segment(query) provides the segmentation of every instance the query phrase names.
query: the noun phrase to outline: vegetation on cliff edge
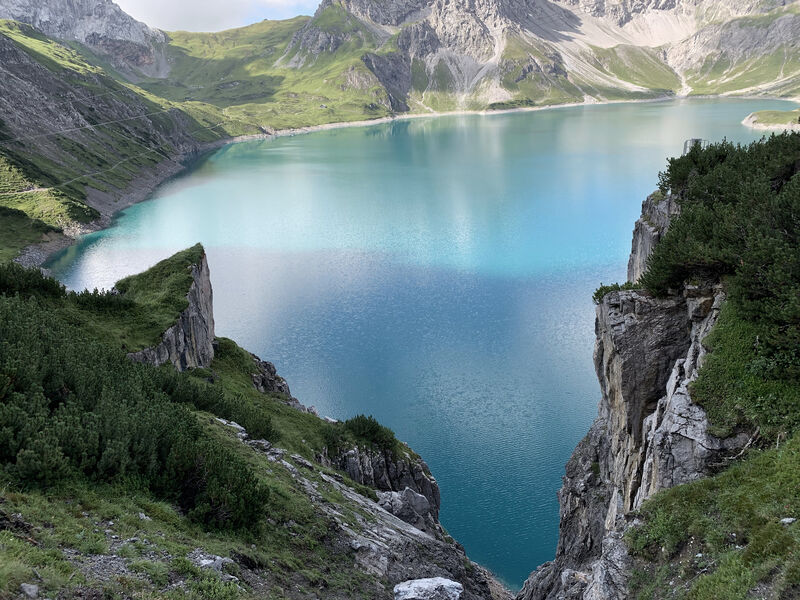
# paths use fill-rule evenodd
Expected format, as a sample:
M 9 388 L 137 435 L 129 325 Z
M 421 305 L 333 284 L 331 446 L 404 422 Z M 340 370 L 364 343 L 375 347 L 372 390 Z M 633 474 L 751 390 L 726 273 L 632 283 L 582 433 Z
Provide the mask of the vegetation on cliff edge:
M 703 149 L 696 147 L 684 157 L 672 159 L 661 177 L 660 189 L 677 197 L 681 210 L 648 260 L 648 267 L 640 282 L 654 295 L 679 289 L 685 281 L 723 281 L 729 296 L 715 328 L 704 342 L 711 351 L 691 389 L 693 399 L 705 408 L 718 436 L 743 430 L 751 434 L 752 448 L 732 462 L 718 465 L 721 474 L 662 492 L 642 506 L 643 524 L 632 529 L 628 539 L 641 567 L 631 583 L 637 598 L 743 599 L 751 597 L 796 598 L 800 592 L 800 500 L 798 428 L 800 424 L 800 134 L 782 134 L 744 147 L 722 142 Z
M 175 314 L 189 289 L 188 265 L 196 263 L 204 252 L 199 244 L 118 285 L 126 293 L 68 292 L 57 281 L 11 263 L 0 264 L 0 598 L 17 593 L 20 583 L 36 581 L 45 593 L 174 599 L 274 597 L 305 597 L 322 588 L 330 598 L 355 598 L 371 594 L 379 583 L 353 566 L 353 555 L 333 548 L 332 523 L 315 507 L 305 488 L 286 470 L 245 445 L 218 418 L 241 424 L 252 438 L 279 441 L 282 448 L 312 460 L 332 442 L 342 447 L 354 442 L 398 444 L 391 432 L 364 417 L 354 420 L 365 427 L 329 423 L 288 406 L 282 396 L 257 392 L 251 378 L 256 369 L 253 357 L 230 340 L 221 339 L 212 368 L 177 374 L 170 366 L 156 368 L 127 361 L 123 342 L 137 327 L 132 318 L 142 310 L 160 306 Z M 322 468 L 305 474 L 323 501 L 335 504 L 346 521 L 352 521 L 354 509 L 322 475 L 343 476 Z M 234 559 L 229 569 L 240 579 L 237 585 L 193 564 L 187 557 L 195 548 Z M 349 481 L 358 492 L 373 498 L 375 492 Z M 169 282 L 163 294 L 159 282 Z

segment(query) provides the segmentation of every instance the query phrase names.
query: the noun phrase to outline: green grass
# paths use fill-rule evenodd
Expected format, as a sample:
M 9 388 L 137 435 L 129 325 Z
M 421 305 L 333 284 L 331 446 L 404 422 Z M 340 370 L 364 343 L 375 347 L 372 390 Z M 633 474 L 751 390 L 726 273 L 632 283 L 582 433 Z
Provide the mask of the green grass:
M 163 333 L 176 322 L 178 316 L 188 305 L 187 296 L 192 280 L 190 266 L 198 263 L 204 252 L 202 246 L 197 245 L 159 263 L 144 273 L 127 278 L 117 283 L 115 287 L 121 294 L 108 300 L 104 292 L 87 292 L 81 295 L 71 295 L 60 306 L 61 313 L 72 323 L 103 339 L 108 343 L 126 352 L 132 352 L 156 345 L 160 342 Z
M 631 530 L 628 539 L 633 554 L 647 566 L 650 573 L 666 570 L 670 576 L 653 579 L 654 585 L 642 586 L 637 597 L 641 599 L 671 598 L 744 600 L 757 583 L 768 585 L 774 598 L 790 598 L 800 590 L 800 521 L 787 525 L 780 524 L 781 518 L 800 518 L 800 440 L 796 435 L 777 449 L 752 452 L 750 456 L 717 476 L 662 492 L 646 503 L 641 511 L 644 524 Z
M 603 71 L 623 81 L 661 92 L 675 91 L 681 87 L 680 79 L 676 73 L 660 59 L 655 49 L 624 45 L 611 48 L 592 48 L 598 67 Z
M 188 305 L 187 295 L 192 282 L 191 267 L 200 263 L 205 254 L 203 247 L 198 244 L 158 263 L 143 273 L 126 278 L 118 282 L 115 287 L 127 299 L 144 308 L 151 317 L 150 322 L 144 327 L 158 336 L 176 322 L 178 316 Z
M 785 125 L 789 125 L 800 126 L 800 109 L 793 109 L 795 110 L 783 111 L 774 110 L 766 111 L 759 111 L 754 114 L 757 124 L 768 125 L 766 126 Z
M 11 260 L 17 256 L 22 249 L 31 244 L 41 241 L 46 234 L 55 232 L 58 230 L 30 217 L 21 211 L 0 206 L 0 263 Z
M 304 486 L 284 468 L 240 442 L 232 429 L 219 423 L 215 417 L 235 420 L 259 437 L 258 423 L 271 422 L 270 436 L 282 447 L 311 459 L 328 444 L 384 444 L 400 447 L 392 433 L 366 418 L 335 425 L 288 407 L 282 397 L 257 393 L 250 377 L 256 369 L 251 355 L 229 340 L 222 339 L 212 368 L 179 374 L 166 367 L 159 369 L 130 363 L 122 357 L 110 329 L 129 328 L 130 305 L 178 311 L 188 282 L 185 269 L 203 254 L 198 245 L 121 284 L 123 295 L 65 293 L 55 281 L 13 265 L 0 266 L 0 308 L 5 345 L 0 348 L 0 432 L 16 422 L 14 440 L 0 436 L 0 452 L 5 459 L 0 474 L 0 520 L 13 513 L 18 524 L 0 532 L 0 598 L 15 594 L 23 582 L 39 583 L 43 594 L 68 593 L 78 587 L 92 589 L 106 596 L 164 597 L 161 591 L 169 582 L 182 578 L 184 591 L 169 592 L 168 598 L 260 598 L 268 588 L 276 599 L 286 597 L 281 589 L 306 596 L 319 588 L 332 598 L 368 597 L 379 581 L 354 567 L 353 556 L 332 546 L 332 522 L 313 504 Z M 249 520 L 246 528 L 212 526 L 178 505 L 184 501 L 149 483 L 129 465 L 127 477 L 94 470 L 91 435 L 64 434 L 66 428 L 90 426 L 111 449 L 116 438 L 123 449 L 129 447 L 124 439 L 136 425 L 124 425 L 124 418 L 146 419 L 154 407 L 168 414 L 171 406 L 183 416 L 181 422 L 209 448 L 226 456 L 225 463 L 235 473 L 249 472 L 268 493 L 253 507 L 261 516 Z M 226 584 L 191 565 L 184 557 L 195 548 L 237 560 L 232 572 L 249 569 L 248 583 Z M 64 550 L 75 550 L 83 556 L 116 554 L 133 574 L 99 581 L 67 559 Z M 34 407 L 24 415 L 12 412 L 21 399 L 8 400 L 8 382 L 22 393 L 35 378 L 41 378 L 41 395 L 67 394 L 67 401 L 47 419 L 37 420 L 34 413 L 51 410 L 32 395 L 26 400 Z M 43 472 L 61 460 L 47 449 L 59 448 L 76 463 L 47 486 L 33 480 L 22 481 L 23 461 L 8 445 L 21 442 L 27 461 Z M 359 509 L 321 477 L 320 471 L 304 471 L 320 497 L 335 505 L 349 527 L 357 527 Z M 152 396 L 146 410 L 134 401 L 150 381 L 167 397 Z M 130 447 L 133 456 L 151 443 L 148 436 L 162 424 L 136 432 L 137 442 Z M 54 429 L 41 434 L 63 438 L 38 446 L 30 429 L 51 423 Z M 80 424 L 69 419 L 75 401 L 86 403 Z M 344 478 L 356 490 L 374 500 L 375 493 Z M 74 444 L 86 444 L 83 460 L 69 449 Z M 48 343 L 38 342 L 24 332 L 54 338 Z M 87 396 L 87 389 L 99 384 L 105 391 Z M 235 496 L 245 489 L 237 485 L 225 489 Z M 254 575 L 262 581 L 258 590 L 250 587 Z M 18 363 L 20 356 L 38 368 Z M 99 462 L 109 468 L 116 458 Z M 38 350 L 20 351 L 26 344 Z
M 61 74 L 65 70 L 84 75 L 101 73 L 100 69 L 87 63 L 79 54 L 70 48 L 55 41 L 45 36 L 30 26 L 12 21 L 0 19 L 0 34 L 9 38 L 38 62 L 53 72 Z
M 692 385 L 692 398 L 705 408 L 714 427 L 713 434 L 723 437 L 729 435 L 738 428 L 757 426 L 762 434 L 771 439 L 797 429 L 800 424 L 800 387 L 794 379 L 785 377 L 784 370 L 791 366 L 782 363 L 780 358 L 771 356 L 760 340 L 763 330 L 750 319 L 744 317 L 734 304 L 726 304 L 714 329 L 704 342 L 711 352 L 708 356 L 699 377 Z
M 144 81 L 141 86 L 154 94 L 176 102 L 193 102 L 224 109 L 224 119 L 271 129 L 282 129 L 383 117 L 389 114 L 386 93 L 360 60 L 364 52 L 375 49 L 371 34 L 355 19 L 338 6 L 331 6 L 315 17 L 312 24 L 322 31 L 344 37 L 345 41 L 336 50 L 313 57 L 296 48 L 288 48 L 292 36 L 310 20 L 303 17 L 282 21 L 266 21 L 246 27 L 212 34 L 180 32 L 172 32 L 168 49 L 173 65 L 169 79 Z M 365 88 L 354 87 L 347 82 L 350 69 L 358 71 L 374 82 Z M 302 67 L 291 66 L 291 60 L 301 63 Z

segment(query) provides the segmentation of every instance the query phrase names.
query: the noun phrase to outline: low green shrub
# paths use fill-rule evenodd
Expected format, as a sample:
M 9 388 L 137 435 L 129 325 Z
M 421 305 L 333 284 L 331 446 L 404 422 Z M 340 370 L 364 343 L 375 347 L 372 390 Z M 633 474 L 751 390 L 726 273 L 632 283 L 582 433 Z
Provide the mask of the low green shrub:
M 602 284 L 596 290 L 593 295 L 593 300 L 595 304 L 600 304 L 606 295 L 612 292 L 627 290 L 640 289 L 640 287 L 630 282 L 627 282 L 623 284 L 616 283 L 607 285 Z
M 355 437 L 357 441 L 365 442 L 387 451 L 393 451 L 397 449 L 398 442 L 393 431 L 387 427 L 383 426 L 372 416 L 358 415 L 344 422 L 344 429 Z
M 209 395 L 207 387 L 171 370 L 132 364 L 122 353 L 86 336 L 82 330 L 62 321 L 52 303 L 33 298 L 26 301 L 18 296 L 0 296 L 0 466 L 14 480 L 25 486 L 49 487 L 77 478 L 121 482 L 134 488 L 147 488 L 163 498 L 177 502 L 193 519 L 215 527 L 251 527 L 262 515 L 268 492 L 241 457 L 207 435 L 190 409 L 206 407 Z M 54 288 L 33 275 L 28 282 L 15 278 L 18 293 L 54 293 Z

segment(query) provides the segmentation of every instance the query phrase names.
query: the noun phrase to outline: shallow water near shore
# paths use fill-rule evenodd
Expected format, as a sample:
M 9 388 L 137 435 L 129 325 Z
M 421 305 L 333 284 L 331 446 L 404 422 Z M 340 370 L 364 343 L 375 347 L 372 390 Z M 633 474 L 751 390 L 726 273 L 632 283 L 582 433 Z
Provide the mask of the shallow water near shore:
M 527 113 L 418 119 L 226 146 L 159 189 L 152 199 L 123 211 L 108 230 L 91 234 L 49 261 L 48 268 L 71 289 L 105 287 L 199 241 L 209 253 L 217 332 L 276 364 L 298 400 L 340 420 L 360 413 L 373 414 L 426 459 L 442 488 L 442 523 L 474 559 L 491 569 L 511 587 L 518 588 L 533 568 L 554 556 L 558 530 L 557 491 L 566 461 L 594 418 L 600 391 L 593 369 L 594 313 L 590 295 L 601 282 L 624 281 L 632 229 L 645 196 L 654 190 L 667 157 L 680 154 L 686 138 L 750 142 L 764 135 L 739 124 L 753 110 L 792 108 L 788 102 L 714 99 L 577 107 Z

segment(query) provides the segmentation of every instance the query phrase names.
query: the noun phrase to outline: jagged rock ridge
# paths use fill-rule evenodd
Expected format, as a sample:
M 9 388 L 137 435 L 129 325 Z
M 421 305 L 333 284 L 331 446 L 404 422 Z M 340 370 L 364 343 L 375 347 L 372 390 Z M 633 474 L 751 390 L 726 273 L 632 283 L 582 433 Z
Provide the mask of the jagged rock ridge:
M 710 85 L 728 91 L 795 93 L 788 82 L 797 75 L 790 58 L 799 54 L 800 15 L 793 9 L 797 2 L 713 0 L 528 0 L 404 0 L 388 3 L 375 0 L 323 0 L 316 17 L 294 37 L 292 45 L 301 51 L 297 66 L 307 63 L 323 52 L 331 52 L 353 36 L 380 50 L 364 52 L 363 61 L 390 94 L 394 110 L 427 108 L 426 101 L 440 91 L 456 97 L 460 105 L 479 105 L 527 100 L 534 102 L 592 101 L 629 97 L 651 97 L 690 92 Z M 771 72 L 748 82 L 737 80 L 746 65 L 754 71 L 777 51 L 785 54 L 785 67 L 777 78 Z M 341 9 L 360 23 L 360 29 L 328 29 L 322 16 Z

